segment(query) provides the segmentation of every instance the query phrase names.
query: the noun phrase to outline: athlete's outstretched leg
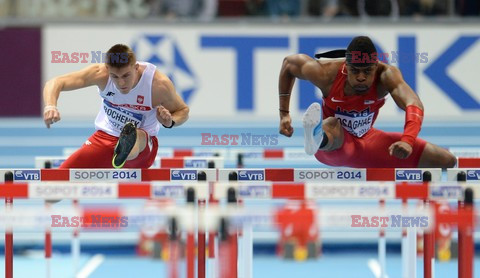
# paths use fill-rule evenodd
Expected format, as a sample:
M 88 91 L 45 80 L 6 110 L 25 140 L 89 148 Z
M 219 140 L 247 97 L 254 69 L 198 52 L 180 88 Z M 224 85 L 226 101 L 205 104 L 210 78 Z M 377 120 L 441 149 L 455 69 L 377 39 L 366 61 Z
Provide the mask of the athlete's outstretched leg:
M 145 131 L 141 129 L 136 129 L 136 140 L 135 144 L 127 158 L 127 160 L 132 160 L 138 157 L 139 154 L 144 150 L 146 146 L 147 138 L 148 137 Z
M 304 137 L 305 143 L 304 141 L 305 152 L 310 155 L 315 154 L 318 150 L 327 151 L 331 151 L 337 149 L 343 145 L 343 129 L 338 120 L 333 117 L 329 117 L 322 122 L 321 107 L 319 103 L 312 103 L 308 108 L 303 117 Z
M 147 137 L 145 131 L 136 128 L 134 124 L 129 122 L 125 124 L 123 128 L 115 148 L 113 157 L 112 164 L 114 168 L 120 168 L 124 165 L 127 160 L 132 160 L 136 158 L 139 154 L 141 152 L 145 149 Z
M 433 144 L 427 142 L 425 147 L 420 157 L 418 165 L 419 168 L 450 168 L 455 167 L 457 161 L 455 156 L 447 150 Z

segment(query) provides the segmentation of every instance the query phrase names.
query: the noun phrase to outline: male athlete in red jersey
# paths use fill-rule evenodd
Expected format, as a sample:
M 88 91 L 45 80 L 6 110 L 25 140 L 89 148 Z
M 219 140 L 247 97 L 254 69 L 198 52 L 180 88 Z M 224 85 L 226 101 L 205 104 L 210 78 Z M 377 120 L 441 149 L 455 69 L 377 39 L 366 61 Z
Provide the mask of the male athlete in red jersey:
M 323 104 L 313 103 L 304 114 L 303 123 L 305 134 L 305 150 L 307 154 L 314 155 L 321 162 L 328 165 L 364 168 L 386 167 L 391 168 L 425 167 L 444 168 L 455 167 L 456 157 L 445 149 L 417 138 L 423 119 L 423 103 L 403 79 L 400 71 L 395 67 L 378 61 L 376 48 L 370 38 L 363 36 L 353 38 L 347 49 L 345 59 L 317 60 L 303 54 L 291 55 L 284 59 L 279 78 L 280 118 L 280 133 L 288 137 L 294 133 L 289 112 L 290 94 L 296 78 L 308 80 L 320 89 L 323 95 Z M 389 93 L 397 105 L 406 112 L 404 133 L 386 132 L 373 128 L 373 124 Z
M 60 120 L 60 114 L 56 106 L 61 91 L 67 91 L 96 85 L 102 100 L 101 108 L 95 121 L 96 132 L 89 138 L 81 148 L 73 153 L 59 168 L 112 168 L 148 168 L 153 164 L 158 148 L 158 141 L 156 137 L 161 124 L 167 128 L 181 125 L 188 119 L 189 109 L 182 99 L 175 91 L 173 84 L 166 75 L 158 71 L 154 65 L 146 62 L 137 62 L 134 53 L 128 46 L 121 44 L 113 45 L 107 52 L 105 64 L 96 64 L 89 66 L 82 70 L 54 78 L 46 83 L 43 93 L 45 105 L 44 112 L 44 120 L 47 127 Z

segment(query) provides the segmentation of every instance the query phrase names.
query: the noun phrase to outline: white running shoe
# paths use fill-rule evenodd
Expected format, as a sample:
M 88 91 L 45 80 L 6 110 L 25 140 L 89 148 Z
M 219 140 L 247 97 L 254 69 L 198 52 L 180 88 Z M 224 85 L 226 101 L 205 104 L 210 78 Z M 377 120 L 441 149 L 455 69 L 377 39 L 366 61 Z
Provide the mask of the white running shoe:
M 305 152 L 309 155 L 314 155 L 318 150 L 323 139 L 322 120 L 321 108 L 320 104 L 315 102 L 310 105 L 303 116 L 304 140 L 304 144 Z

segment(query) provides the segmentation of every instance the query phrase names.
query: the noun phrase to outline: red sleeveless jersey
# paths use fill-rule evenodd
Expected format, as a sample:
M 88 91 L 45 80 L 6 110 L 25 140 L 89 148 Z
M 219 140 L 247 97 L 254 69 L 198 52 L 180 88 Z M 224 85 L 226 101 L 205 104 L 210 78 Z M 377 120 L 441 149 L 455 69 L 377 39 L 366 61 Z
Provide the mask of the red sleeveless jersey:
M 345 69 L 345 65 L 344 63 L 338 72 L 329 93 L 328 97 L 323 99 L 322 112 L 323 110 L 323 118 L 334 117 L 340 120 L 342 125 L 346 131 L 357 137 L 361 137 L 369 131 L 378 116 L 379 110 L 385 103 L 385 98 L 378 99 L 377 94 L 377 80 L 375 80 L 367 93 L 360 95 L 345 96 L 344 92 L 344 88 L 347 77 L 346 73 L 343 73 Z

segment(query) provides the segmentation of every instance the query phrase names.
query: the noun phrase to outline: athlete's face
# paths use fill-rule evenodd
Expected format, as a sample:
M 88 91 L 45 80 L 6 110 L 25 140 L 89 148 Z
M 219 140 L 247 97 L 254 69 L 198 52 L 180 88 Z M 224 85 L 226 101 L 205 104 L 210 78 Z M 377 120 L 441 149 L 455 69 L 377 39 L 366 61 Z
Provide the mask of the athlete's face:
M 117 88 L 120 92 L 125 94 L 129 92 L 135 85 L 136 80 L 137 80 L 139 64 L 133 64 L 135 65 L 130 65 L 120 68 L 108 67 L 109 75 Z
M 355 92 L 360 93 L 366 93 L 372 85 L 374 80 L 375 74 L 376 74 L 377 64 L 364 67 L 356 67 L 351 65 L 347 65 L 347 74 L 348 72 L 347 78 L 349 85 L 353 88 Z

